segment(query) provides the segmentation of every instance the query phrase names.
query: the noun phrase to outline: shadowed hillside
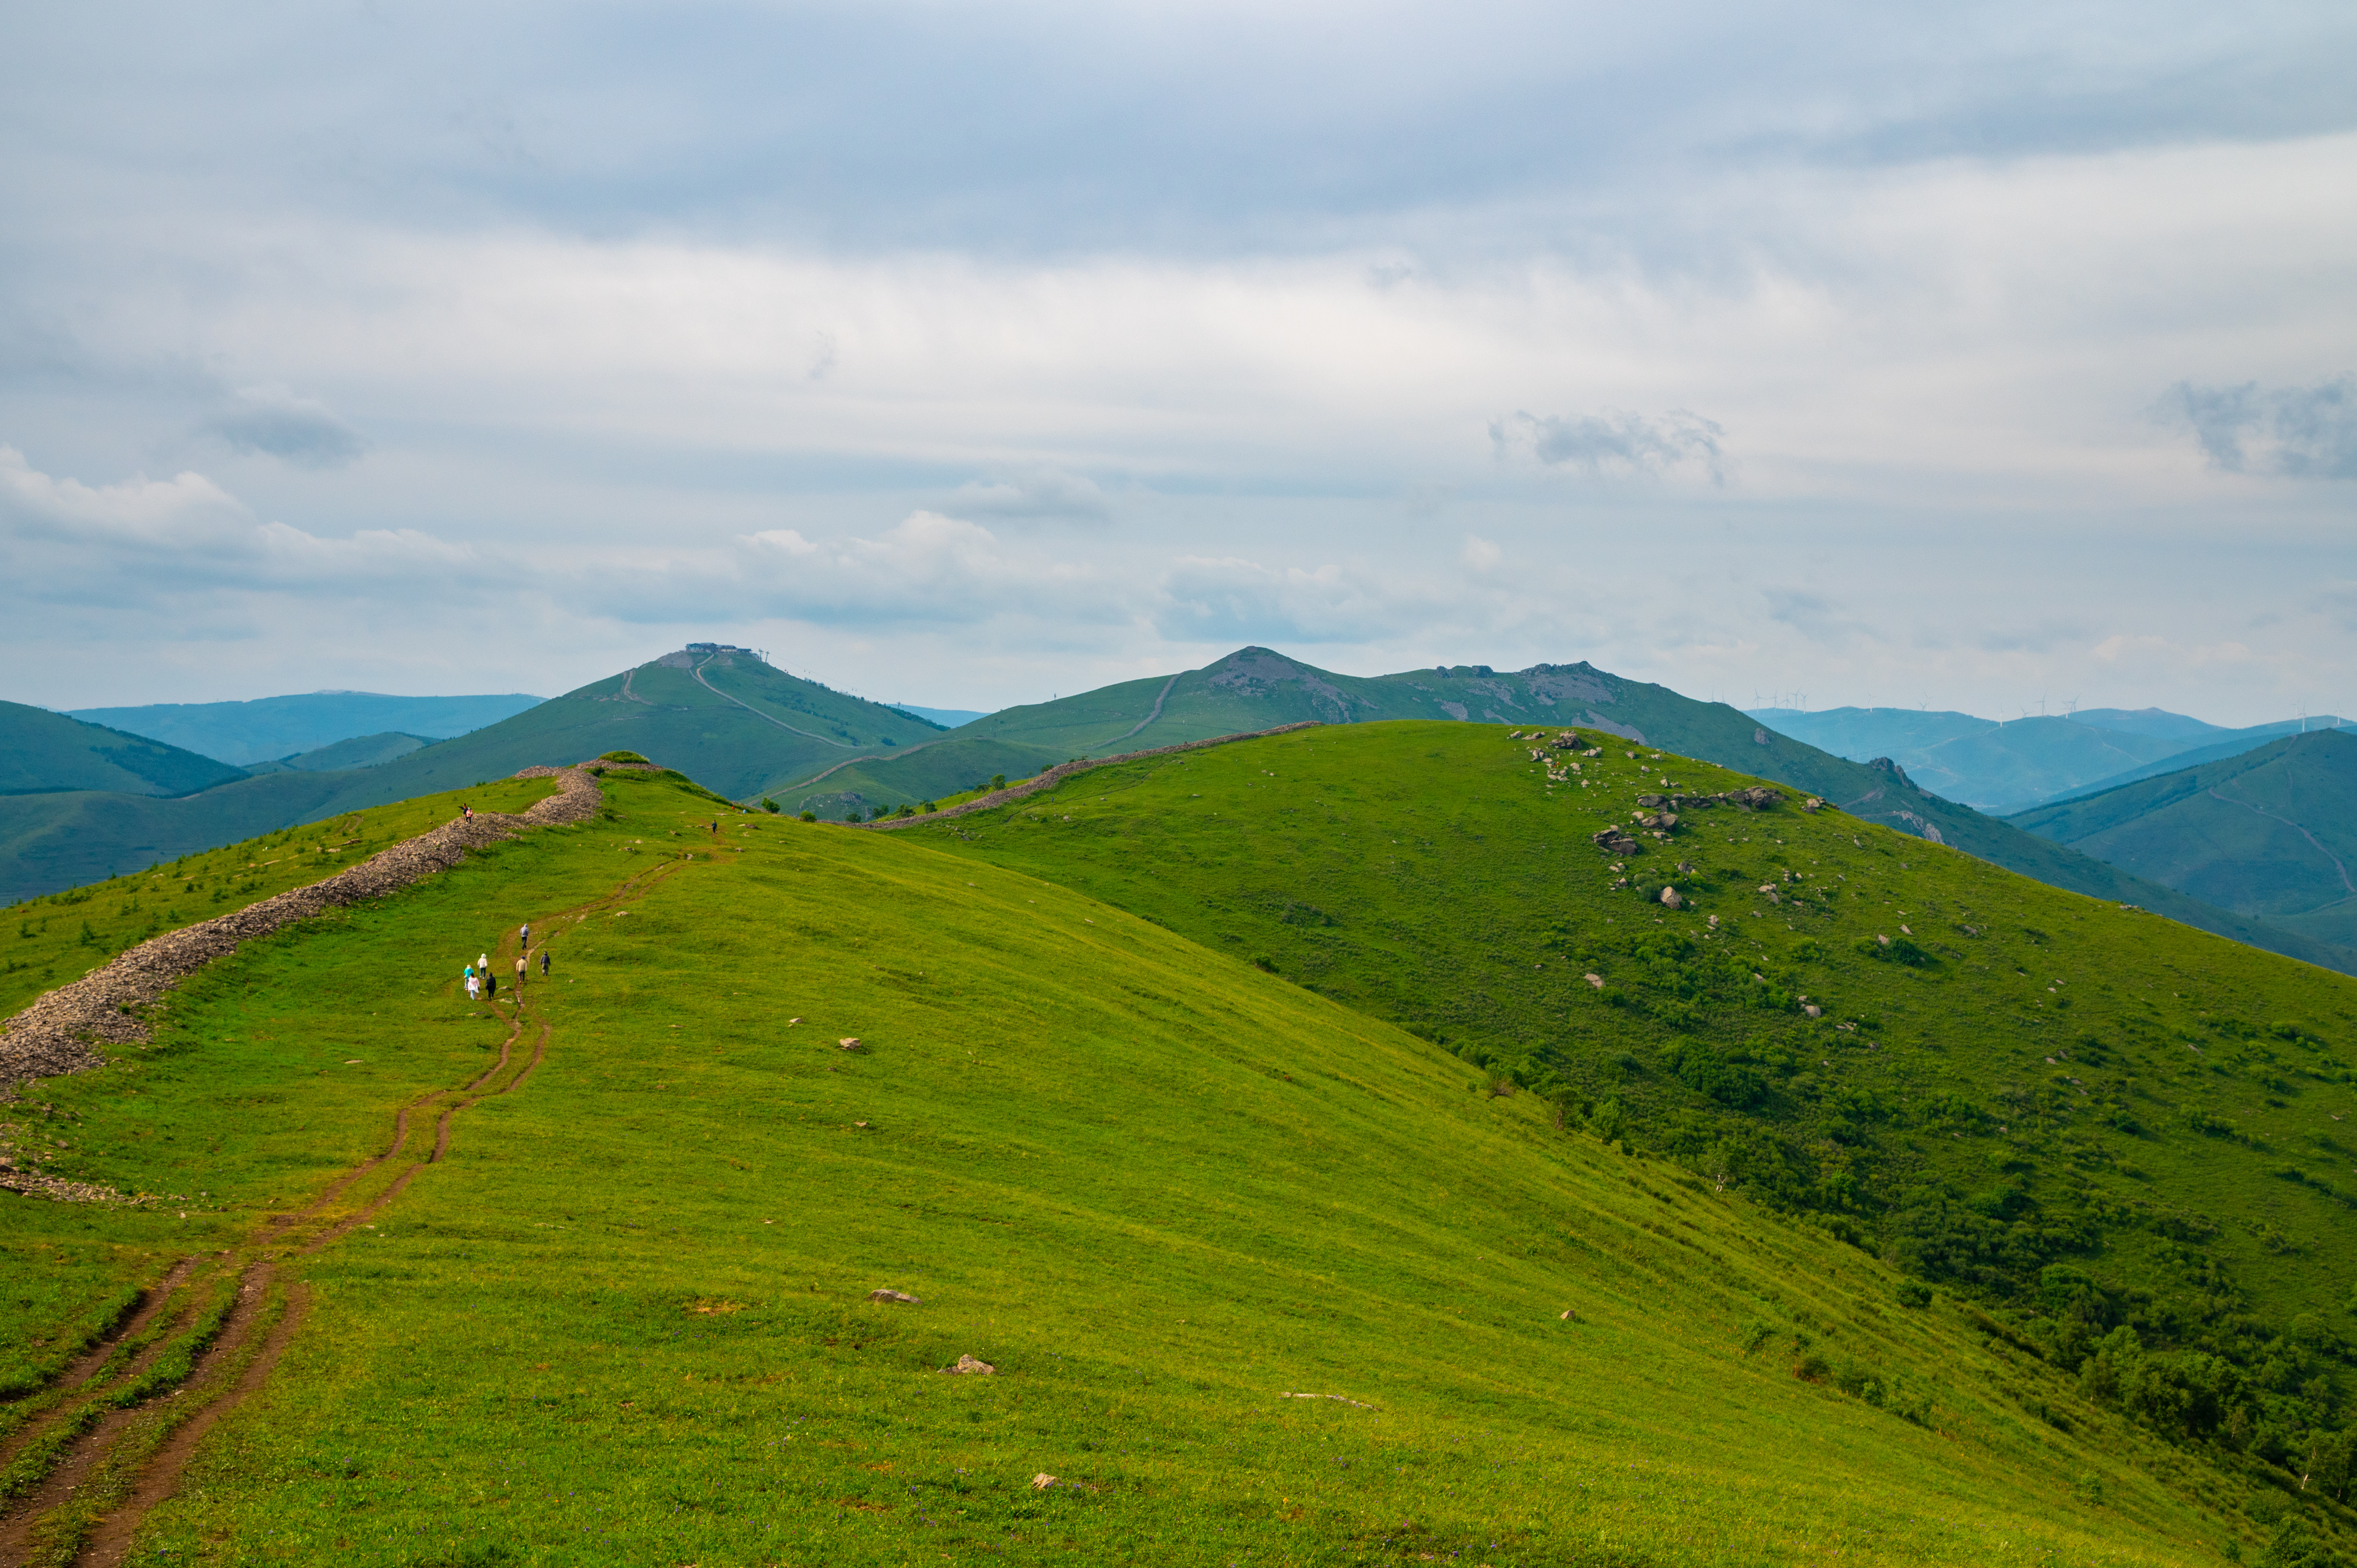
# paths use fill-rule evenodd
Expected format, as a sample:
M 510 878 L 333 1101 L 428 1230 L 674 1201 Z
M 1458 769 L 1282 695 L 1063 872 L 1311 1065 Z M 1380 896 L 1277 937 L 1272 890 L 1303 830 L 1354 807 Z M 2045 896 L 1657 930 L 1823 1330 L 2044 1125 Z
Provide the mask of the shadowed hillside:
M 2277 740 L 2254 751 L 2019 815 L 2014 824 L 2207 902 L 2327 943 L 2357 944 L 2357 736 L 2335 729 Z

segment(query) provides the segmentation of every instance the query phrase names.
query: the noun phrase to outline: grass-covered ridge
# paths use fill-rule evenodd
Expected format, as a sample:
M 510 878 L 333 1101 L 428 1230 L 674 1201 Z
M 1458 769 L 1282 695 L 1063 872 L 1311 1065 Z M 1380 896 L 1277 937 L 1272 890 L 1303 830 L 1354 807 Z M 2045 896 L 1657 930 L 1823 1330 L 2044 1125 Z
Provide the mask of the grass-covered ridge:
M 0 909 L 0 1019 L 6 1018 L 46 990 L 78 978 L 139 942 L 315 882 L 447 820 L 467 803 L 485 811 L 521 812 L 554 788 L 546 779 L 500 780 L 473 789 L 419 798 L 265 834 L 151 866 L 142 872 L 22 900 Z
M 2204 1381 L 2208 1391 L 2159 1425 L 2299 1476 L 2318 1452 L 2345 1455 L 2357 1260 L 2357 983 L 2132 910 L 2061 892 L 1829 809 L 1686 809 L 1666 842 L 1639 831 L 1642 853 L 1624 861 L 1591 841 L 1664 793 L 1719 794 L 1753 779 L 1587 732 L 1600 757 L 1576 758 L 1484 725 L 1340 725 L 1094 770 L 1000 811 L 896 831 L 952 852 L 1063 883 L 1443 1043 L 1469 1060 L 1558 1098 L 1570 1119 L 1670 1154 L 1698 1174 L 1815 1217 L 1878 1255 L 2003 1307 L 2052 1364 L 2076 1371 L 2121 1326 L 2163 1355 L 2152 1375 Z
M 83 1316 L 186 1252 L 254 1256 L 265 1226 L 384 1148 L 393 1111 L 481 1078 L 490 1094 L 453 1113 L 449 1156 L 420 1168 L 423 1138 L 287 1233 L 279 1270 L 310 1302 L 274 1375 L 209 1438 L 179 1494 L 146 1519 L 135 1550 L 184 1562 L 1090 1562 L 1761 1563 L 2194 1563 L 2268 1532 L 2290 1503 L 2222 1468 L 2178 1458 L 1944 1299 L 1912 1298 L 1886 1266 L 1677 1169 L 1555 1128 L 1551 1108 L 1410 1036 L 1089 897 L 896 836 L 741 816 L 715 822 L 708 795 L 664 777 L 612 773 L 606 818 L 530 834 L 390 897 L 257 940 L 186 986 L 134 1061 L 41 1089 L 82 1176 L 130 1188 L 182 1181 L 210 1204 L 180 1213 L 24 1204 L 5 1210 L 7 1266 L 87 1283 Z M 457 972 L 481 948 L 504 970 L 524 918 L 554 966 L 525 985 L 523 1012 L 467 1005 Z M 406 1177 L 399 1197 L 316 1254 L 301 1246 Z M 992 1376 L 943 1375 L 964 1354 L 996 1366 Z M 870 1304 L 886 1286 L 922 1305 Z
M 2283 737 L 2240 755 L 2020 813 L 2014 824 L 2217 906 L 2346 949 L 2357 942 L 2357 734 L 2336 729 Z

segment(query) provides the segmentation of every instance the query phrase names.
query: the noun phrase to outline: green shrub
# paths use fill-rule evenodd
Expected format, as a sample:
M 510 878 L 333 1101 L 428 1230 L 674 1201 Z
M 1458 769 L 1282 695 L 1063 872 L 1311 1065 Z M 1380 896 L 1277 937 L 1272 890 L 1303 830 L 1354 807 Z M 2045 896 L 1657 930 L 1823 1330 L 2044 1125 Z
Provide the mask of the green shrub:
M 1824 1356 L 1814 1351 L 1805 1351 L 1793 1367 L 1793 1376 L 1802 1380 L 1813 1383 L 1822 1383 L 1827 1380 L 1832 1371 L 1831 1365 Z
M 804 822 L 816 822 L 818 819 L 815 812 L 812 811 L 806 810 L 800 813 L 799 820 Z
M 613 750 L 601 755 L 599 760 L 617 763 L 646 763 L 650 759 L 635 751 L 624 750 Z
M 761 808 L 766 811 L 771 813 L 777 813 L 781 810 L 772 799 L 764 797 L 760 802 Z
M 1933 1293 L 1929 1285 L 1918 1280 L 1903 1280 L 1897 1285 L 1894 1294 L 1901 1305 L 1912 1308 L 1929 1307 L 1933 1298 Z
M 990 789 L 994 791 L 1004 789 L 1006 786 L 1006 777 L 1002 773 L 993 774 L 989 783 Z

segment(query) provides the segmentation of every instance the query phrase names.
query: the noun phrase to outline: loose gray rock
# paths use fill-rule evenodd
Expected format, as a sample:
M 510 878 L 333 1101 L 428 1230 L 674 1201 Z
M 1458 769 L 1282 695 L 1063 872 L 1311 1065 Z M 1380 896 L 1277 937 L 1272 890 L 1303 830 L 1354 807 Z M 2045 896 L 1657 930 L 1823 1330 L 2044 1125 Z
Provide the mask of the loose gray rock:
M 940 1369 L 944 1373 L 961 1375 L 995 1375 L 996 1370 L 994 1365 L 985 1362 L 968 1354 L 962 1354 L 955 1365 Z
M 921 1305 L 920 1298 L 888 1288 L 879 1288 L 871 1292 L 866 1297 L 867 1301 L 912 1305 Z

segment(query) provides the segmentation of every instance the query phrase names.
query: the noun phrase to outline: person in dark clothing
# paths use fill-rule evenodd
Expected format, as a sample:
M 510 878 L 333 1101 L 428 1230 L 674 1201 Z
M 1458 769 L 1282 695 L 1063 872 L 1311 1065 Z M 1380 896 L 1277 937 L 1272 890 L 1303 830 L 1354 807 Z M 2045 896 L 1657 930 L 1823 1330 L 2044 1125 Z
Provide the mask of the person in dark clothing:
M 495 1000 L 498 982 L 496 974 L 487 972 L 485 977 L 487 988 L 487 998 Z
M 541 971 L 544 978 L 548 975 L 550 968 L 550 955 L 547 950 L 544 948 L 541 954 L 540 963 Z

